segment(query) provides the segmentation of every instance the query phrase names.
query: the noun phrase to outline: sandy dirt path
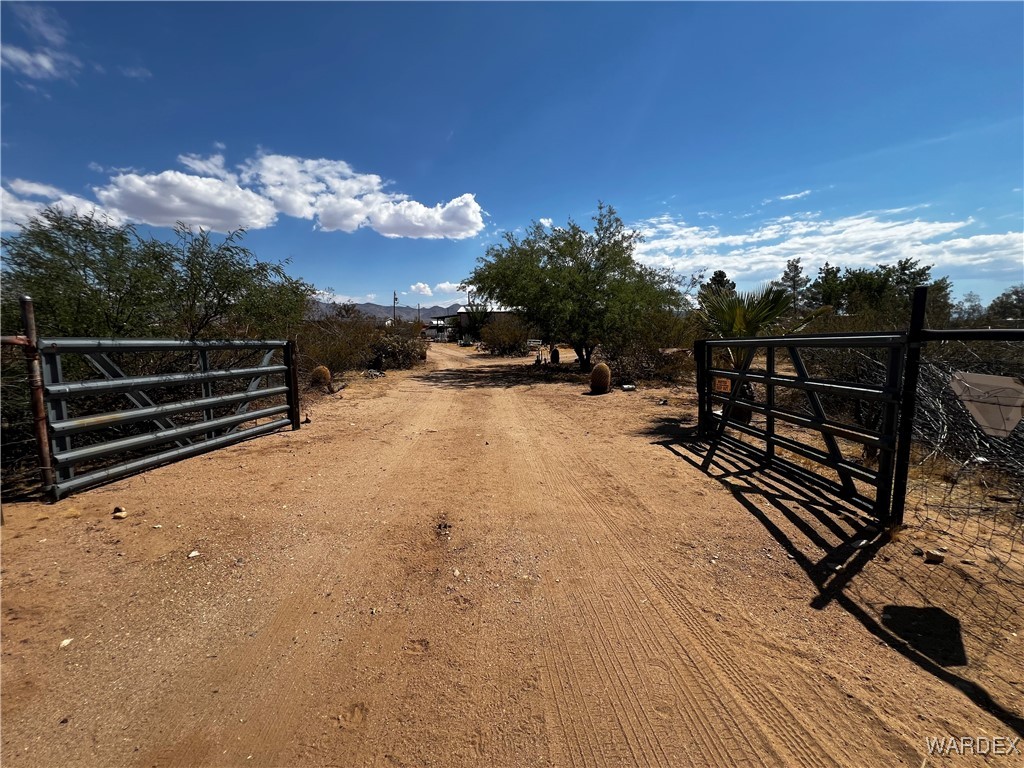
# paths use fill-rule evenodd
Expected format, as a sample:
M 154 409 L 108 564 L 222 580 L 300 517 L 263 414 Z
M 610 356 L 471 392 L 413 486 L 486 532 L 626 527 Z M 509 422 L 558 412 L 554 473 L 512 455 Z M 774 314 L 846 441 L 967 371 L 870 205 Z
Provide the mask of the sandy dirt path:
M 312 424 L 177 464 L 50 505 L 8 504 L 3 535 L 2 757 L 5 765 L 48 766 L 823 766 L 922 765 L 925 735 L 968 732 L 1006 733 L 1006 726 L 869 635 L 839 607 L 813 608 L 814 589 L 734 496 L 660 443 L 650 426 L 659 420 L 661 392 L 589 397 L 578 384 L 527 384 L 507 375 L 508 364 L 448 346 L 433 345 L 429 369 L 360 381 L 309 408 Z M 109 519 L 115 503 L 130 510 L 126 521 Z

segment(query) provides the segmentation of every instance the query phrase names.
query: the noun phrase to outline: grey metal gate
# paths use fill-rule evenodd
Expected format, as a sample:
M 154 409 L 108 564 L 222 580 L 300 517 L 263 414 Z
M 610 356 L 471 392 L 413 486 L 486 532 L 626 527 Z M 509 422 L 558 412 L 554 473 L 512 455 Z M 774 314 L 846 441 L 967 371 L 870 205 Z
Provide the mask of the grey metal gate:
M 55 500 L 82 489 L 288 427 L 300 429 L 298 383 L 294 343 L 282 340 L 187 341 L 167 339 L 35 338 L 31 301 L 23 299 L 23 315 L 27 336 L 4 337 L 4 343 L 22 346 L 29 364 L 29 383 L 32 390 L 40 468 L 45 491 Z M 161 356 L 164 372 L 154 375 L 130 375 L 123 366 L 133 355 Z M 188 370 L 166 370 L 169 365 L 188 366 Z M 252 360 L 243 364 L 230 364 L 248 357 Z

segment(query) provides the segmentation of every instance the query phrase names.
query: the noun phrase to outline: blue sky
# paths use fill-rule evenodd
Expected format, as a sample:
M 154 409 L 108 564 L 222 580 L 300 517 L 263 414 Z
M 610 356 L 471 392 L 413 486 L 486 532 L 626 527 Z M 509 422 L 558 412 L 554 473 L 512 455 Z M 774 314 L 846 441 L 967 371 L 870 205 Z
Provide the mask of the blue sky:
M 262 259 L 292 259 L 292 272 L 339 296 L 389 303 L 394 289 L 405 304 L 457 301 L 456 286 L 501 233 L 539 221 L 588 223 L 600 199 L 615 206 L 626 223 L 646 234 L 637 258 L 688 275 L 699 268 L 724 269 L 744 289 L 778 276 L 789 258 L 799 257 L 812 277 L 824 261 L 856 268 L 913 257 L 953 280 L 956 295 L 975 290 L 985 302 L 1024 277 L 1024 3 L 452 3 L 4 3 L 0 5 L 3 221 L 7 233 L 46 203 L 100 209 L 118 221 L 134 221 L 161 237 L 177 219 L 221 231 L 246 225 L 246 242 Z

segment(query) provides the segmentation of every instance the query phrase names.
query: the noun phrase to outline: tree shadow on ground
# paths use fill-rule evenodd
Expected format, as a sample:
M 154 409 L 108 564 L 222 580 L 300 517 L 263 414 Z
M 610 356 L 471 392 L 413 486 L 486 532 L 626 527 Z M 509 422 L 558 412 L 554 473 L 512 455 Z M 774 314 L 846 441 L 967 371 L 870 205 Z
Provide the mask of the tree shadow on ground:
M 577 383 L 582 386 L 589 383 L 588 374 L 581 373 L 573 366 L 560 365 L 510 364 L 506 362 L 496 362 L 491 364 L 455 369 L 441 369 L 414 375 L 414 379 L 439 387 L 454 389 L 531 387 L 536 385 L 566 383 Z
M 941 609 L 886 605 L 878 618 L 847 590 L 853 580 L 889 540 L 873 518 L 841 498 L 816 489 L 808 490 L 794 476 L 722 441 L 719 445 L 707 474 L 727 488 L 744 508 L 765 527 L 796 565 L 802 569 L 818 592 L 810 604 L 819 611 L 834 601 L 878 639 L 938 679 L 954 687 L 1018 734 L 1024 737 L 1024 717 L 996 702 L 985 688 L 948 668 L 967 665 L 958 619 Z M 700 471 L 710 445 L 698 439 L 696 428 L 662 416 L 642 432 L 662 447 Z M 788 535 L 782 526 L 788 523 L 800 536 Z

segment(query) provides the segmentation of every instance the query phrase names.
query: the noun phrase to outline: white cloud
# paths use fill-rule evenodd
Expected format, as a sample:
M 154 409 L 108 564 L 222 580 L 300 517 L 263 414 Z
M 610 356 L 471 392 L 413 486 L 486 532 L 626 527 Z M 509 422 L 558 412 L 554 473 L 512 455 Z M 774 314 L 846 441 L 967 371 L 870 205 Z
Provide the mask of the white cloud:
M 800 199 L 806 197 L 811 194 L 811 190 L 803 190 L 803 191 L 796 193 L 780 196 L 778 199 L 781 201 L 786 201 Z
M 271 201 L 230 181 L 213 178 L 195 176 L 175 171 L 165 171 L 158 174 L 124 174 L 113 177 L 107 186 L 94 188 L 96 196 L 105 206 L 120 211 L 127 219 L 157 226 L 173 226 L 179 221 L 221 232 L 229 231 L 239 227 L 262 229 L 275 224 L 277 214 Z
M 445 281 L 436 284 L 433 289 L 436 292 L 442 294 L 451 294 L 463 292 L 464 288 L 462 284 L 449 281 Z
M 106 210 L 95 202 L 65 192 L 55 187 L 17 179 L 0 188 L 0 211 L 3 215 L 0 219 L 0 232 L 17 232 L 24 223 L 48 206 L 59 208 L 67 212 L 74 211 L 84 215 L 92 213 L 106 218 L 115 224 L 120 224 L 123 220 L 116 211 Z
M 12 45 L 0 46 L 0 64 L 32 79 L 45 80 L 70 79 L 76 74 L 82 63 L 74 56 L 61 51 L 42 49 L 31 51 Z
M 553 225 L 553 220 L 550 218 L 543 217 L 539 219 L 539 223 L 546 228 L 551 228 Z
M 368 218 L 372 229 L 387 237 L 406 237 L 436 239 L 463 239 L 477 234 L 484 226 L 480 207 L 473 195 L 466 193 L 446 203 L 428 207 L 418 202 L 407 200 L 381 202 L 370 210 Z
M 237 175 L 226 169 L 224 156 L 218 153 L 205 158 L 195 154 L 183 154 L 178 156 L 178 162 L 200 175 L 237 183 L 238 179 Z
M 433 295 L 430 286 L 423 282 L 417 282 L 409 287 L 409 292 L 428 297 Z
M 943 270 L 962 268 L 1002 269 L 1015 264 L 1019 270 L 1024 250 L 1024 232 L 965 235 L 960 232 L 975 223 L 973 219 L 953 220 L 910 218 L 900 215 L 904 210 L 893 209 L 825 220 L 818 213 L 806 212 L 765 221 L 760 226 L 735 234 L 724 234 L 715 226 L 703 227 L 665 216 L 641 222 L 638 226 L 647 239 L 637 247 L 637 261 L 687 274 L 703 267 L 723 269 L 733 278 L 762 279 L 775 277 L 783 271 L 787 260 L 800 257 L 806 272 L 812 274 L 826 261 L 844 267 L 869 267 L 910 257 Z
M 37 41 L 54 48 L 60 48 L 65 45 L 67 38 L 67 25 L 59 15 L 52 9 L 36 3 L 14 3 L 9 6 L 25 30 Z
M 8 185 L 10 189 L 19 195 L 30 197 L 41 197 L 51 200 L 59 198 L 65 193 L 57 187 L 19 179 L 13 179 Z
M 242 180 L 273 201 L 279 211 L 288 215 L 313 220 L 323 230 L 352 232 L 366 225 L 386 237 L 439 238 L 461 239 L 477 234 L 483 227 L 482 211 L 472 194 L 465 194 L 446 203 L 428 207 L 401 194 L 385 192 L 383 179 L 375 174 L 357 173 L 347 162 L 323 159 L 312 159 L 273 154 L 263 154 L 243 164 Z
M 333 302 L 341 304 L 350 303 L 357 304 L 368 303 L 372 303 L 377 299 L 377 294 L 373 293 L 369 293 L 360 296 L 356 296 L 345 294 L 340 294 L 324 291 L 318 291 L 315 296 L 320 300 L 328 303 Z
M 28 78 L 36 80 L 72 79 L 82 67 L 81 61 L 67 49 L 67 25 L 54 10 L 39 3 L 7 3 L 21 27 L 37 45 L 32 49 L 6 44 L 0 47 L 0 66 L 10 69 Z M 48 96 L 45 92 L 30 83 L 18 83 L 21 87 Z
M 127 219 L 156 226 L 173 226 L 178 220 L 222 232 L 242 226 L 256 230 L 274 225 L 280 214 L 313 221 L 319 230 L 352 232 L 365 226 L 388 238 L 463 239 L 477 234 L 484 228 L 483 213 L 473 194 L 465 193 L 447 202 L 429 206 L 410 199 L 407 195 L 385 191 L 385 181 L 376 174 L 358 173 L 346 161 L 261 154 L 240 164 L 240 174 L 229 169 L 221 151 L 208 156 L 189 153 L 180 154 L 177 159 L 189 172 L 144 173 L 133 168 L 110 168 L 91 161 L 90 170 L 113 174 L 107 183 L 93 188 L 100 203 Z

